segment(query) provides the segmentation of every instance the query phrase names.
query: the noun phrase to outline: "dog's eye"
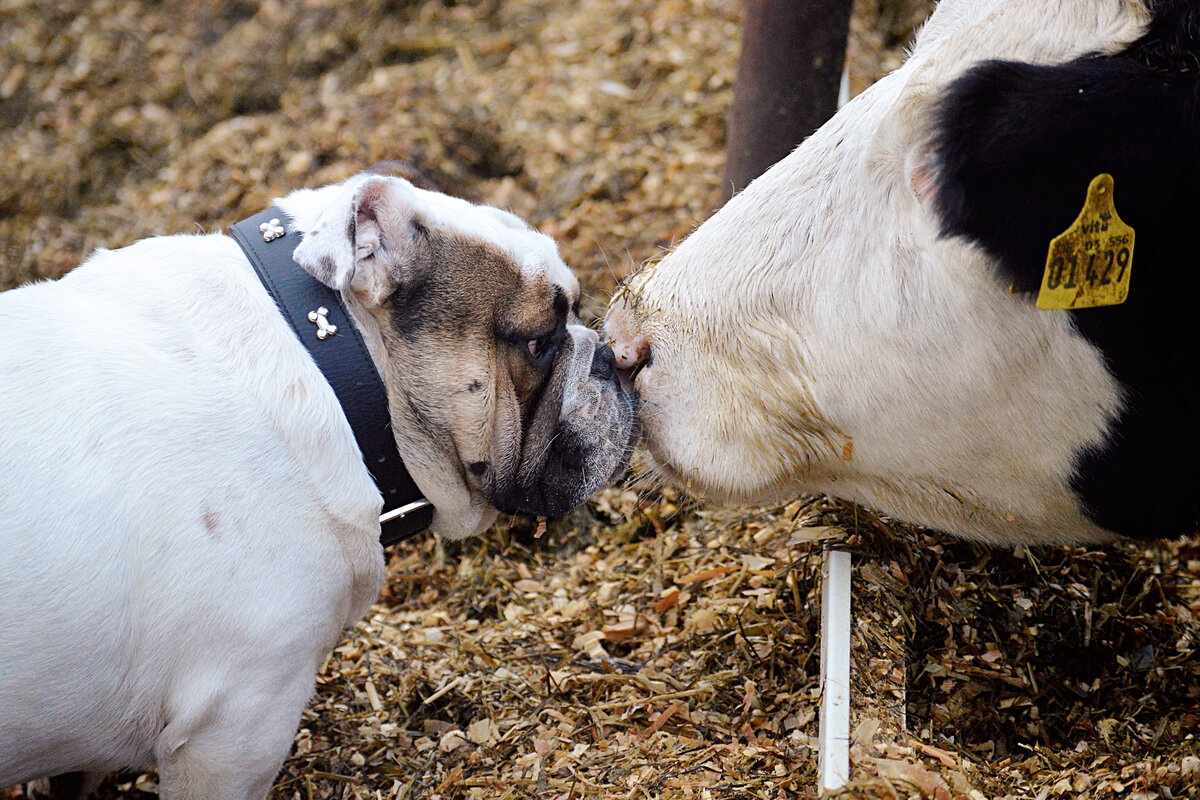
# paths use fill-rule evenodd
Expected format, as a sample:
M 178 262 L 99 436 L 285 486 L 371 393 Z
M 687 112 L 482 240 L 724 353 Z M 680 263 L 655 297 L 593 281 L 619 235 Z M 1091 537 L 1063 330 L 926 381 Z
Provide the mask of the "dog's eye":
M 554 344 L 554 340 L 552 336 L 548 335 L 532 339 L 527 341 L 526 346 L 530 355 L 535 361 L 539 361 L 550 352 Z
M 546 368 L 549 364 L 564 338 L 561 328 L 538 337 L 525 340 L 525 348 L 534 365 L 540 369 Z

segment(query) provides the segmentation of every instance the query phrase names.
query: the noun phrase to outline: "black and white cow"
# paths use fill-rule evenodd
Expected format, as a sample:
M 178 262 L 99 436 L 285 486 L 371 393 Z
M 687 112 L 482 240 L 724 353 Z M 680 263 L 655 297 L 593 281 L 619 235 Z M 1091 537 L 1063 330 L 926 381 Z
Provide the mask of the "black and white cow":
M 711 218 L 664 260 L 636 274 L 614 300 L 606 325 L 621 367 L 636 369 L 648 449 L 660 473 L 716 499 L 765 499 L 809 490 L 851 499 L 908 521 L 990 542 L 1101 541 L 1116 535 L 1144 538 L 1192 534 L 1200 511 L 1200 98 L 1200 3 L 1166 0 L 943 0 L 920 33 L 907 63 L 867 91 Z M 1116 212 L 1136 233 L 1136 247 L 1120 256 L 1128 270 L 1128 299 L 1121 305 L 1043 311 L 1035 302 L 1044 280 L 1062 285 L 1064 273 L 1047 275 L 1051 242 L 1074 224 L 1093 178 L 1111 174 Z

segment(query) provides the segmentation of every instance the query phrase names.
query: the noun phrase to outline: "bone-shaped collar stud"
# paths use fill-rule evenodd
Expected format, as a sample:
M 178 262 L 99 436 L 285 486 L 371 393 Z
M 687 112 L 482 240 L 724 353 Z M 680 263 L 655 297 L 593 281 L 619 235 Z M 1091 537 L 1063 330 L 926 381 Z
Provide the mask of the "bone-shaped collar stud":
M 264 241 L 268 243 L 285 235 L 285 230 L 278 218 L 273 218 L 259 225 L 259 229 L 262 234 Z
M 308 312 L 308 319 L 317 326 L 317 338 L 323 341 L 329 336 L 336 335 L 338 329 L 336 325 L 330 324 L 327 317 L 328 313 L 328 309 L 320 306 L 317 310 Z

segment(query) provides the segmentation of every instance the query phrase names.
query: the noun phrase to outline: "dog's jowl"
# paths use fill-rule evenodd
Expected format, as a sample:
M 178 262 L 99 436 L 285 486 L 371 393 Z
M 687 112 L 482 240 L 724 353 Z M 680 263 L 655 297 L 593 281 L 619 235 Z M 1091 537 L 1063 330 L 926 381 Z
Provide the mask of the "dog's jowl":
M 648 449 L 663 474 L 716 498 L 768 498 L 813 491 L 850 499 L 911 522 L 993 542 L 1095 541 L 1121 536 L 1164 537 L 1195 532 L 1200 510 L 1200 414 L 1195 401 L 1200 333 L 1196 230 L 1200 143 L 1200 5 L 1173 0 L 942 0 L 920 33 L 907 63 L 846 105 L 832 120 L 720 210 L 665 259 L 632 278 L 606 321 L 619 366 L 637 371 Z
M 417 188 L 402 178 L 365 173 L 340 184 L 295 193 L 278 201 L 280 219 L 263 223 L 261 244 L 295 237 L 294 265 L 338 293 L 333 301 L 353 321 L 339 327 L 326 307 L 311 309 L 304 330 L 293 329 L 234 239 L 221 235 L 159 237 L 96 255 L 60 281 L 32 285 L 1 294 L 0 413 L 0 787 L 55 775 L 63 797 L 84 794 L 110 769 L 158 767 L 163 795 L 171 800 L 262 799 L 286 755 L 322 659 L 376 597 L 384 577 L 379 518 L 382 500 L 337 397 L 310 351 L 354 332 L 387 395 L 381 404 L 408 473 L 434 510 L 431 526 L 440 536 L 461 537 L 483 532 L 501 510 L 558 515 L 578 504 L 625 467 L 636 429 L 631 401 L 614 377 L 612 353 L 576 317 L 579 287 L 550 240 L 510 214 Z

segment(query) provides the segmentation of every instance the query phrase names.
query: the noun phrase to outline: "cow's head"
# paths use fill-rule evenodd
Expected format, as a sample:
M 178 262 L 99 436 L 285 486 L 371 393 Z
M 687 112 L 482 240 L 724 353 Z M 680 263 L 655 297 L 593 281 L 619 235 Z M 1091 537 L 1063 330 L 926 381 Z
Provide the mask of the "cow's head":
M 1192 3 L 1121 0 L 942 0 L 904 66 L 855 99 L 803 144 L 732 200 L 665 259 L 634 276 L 614 300 L 606 325 L 620 364 L 636 369 L 647 445 L 656 468 L 671 479 L 717 499 L 762 499 L 811 490 L 852 499 L 903 519 L 989 541 L 1097 540 L 1117 533 L 1174 534 L 1195 528 L 1196 502 L 1141 508 L 1132 488 L 1177 490 L 1192 499 L 1200 440 L 1187 387 L 1194 384 L 1199 310 L 1187 307 L 1200 292 L 1195 247 L 1187 247 L 1198 208 L 1200 13 Z M 1034 303 L 1051 240 L 1075 220 L 1092 177 L 1114 175 L 1116 207 L 1139 236 L 1130 299 L 1123 306 L 1077 311 L 1040 311 Z M 1173 348 L 1188 360 L 1163 369 L 1163 348 Z

